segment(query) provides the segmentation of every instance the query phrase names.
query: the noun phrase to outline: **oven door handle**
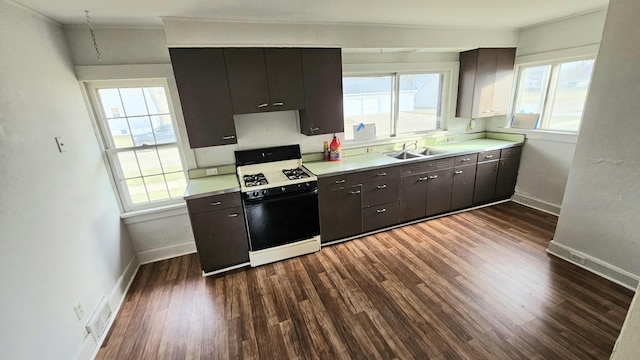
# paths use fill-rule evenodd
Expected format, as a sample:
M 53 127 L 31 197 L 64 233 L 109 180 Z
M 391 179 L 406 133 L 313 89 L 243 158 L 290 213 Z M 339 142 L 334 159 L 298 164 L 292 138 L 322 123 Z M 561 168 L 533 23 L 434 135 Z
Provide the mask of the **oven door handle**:
M 247 204 L 254 204 L 265 203 L 282 200 L 282 199 L 286 199 L 301 198 L 311 196 L 317 196 L 318 192 L 317 188 L 309 191 L 289 193 L 260 198 L 248 199 L 242 199 Z

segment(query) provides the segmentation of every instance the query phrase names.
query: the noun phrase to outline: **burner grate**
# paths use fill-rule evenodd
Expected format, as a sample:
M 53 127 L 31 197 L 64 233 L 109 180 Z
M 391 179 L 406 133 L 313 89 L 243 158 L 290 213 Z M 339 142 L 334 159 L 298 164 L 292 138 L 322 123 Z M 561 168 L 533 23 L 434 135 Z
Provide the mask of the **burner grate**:
M 268 184 L 268 182 L 264 174 L 262 173 L 257 174 L 243 175 L 243 180 L 246 187 L 248 187 L 264 185 Z
M 286 177 L 290 180 L 294 180 L 299 179 L 306 178 L 310 177 L 307 173 L 300 168 L 295 168 L 293 169 L 286 169 L 282 170 L 282 171 Z

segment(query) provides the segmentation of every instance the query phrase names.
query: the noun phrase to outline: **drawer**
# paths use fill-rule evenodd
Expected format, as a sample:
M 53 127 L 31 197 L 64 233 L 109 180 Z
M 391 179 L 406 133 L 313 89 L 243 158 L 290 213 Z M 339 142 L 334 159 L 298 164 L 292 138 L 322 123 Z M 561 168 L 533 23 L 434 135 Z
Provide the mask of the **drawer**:
M 334 189 L 342 187 L 346 187 L 356 185 L 362 183 L 362 172 L 355 172 L 357 173 L 352 173 L 334 176 L 318 179 L 318 187 L 324 189 Z
M 363 196 L 363 207 L 369 207 L 375 205 L 398 200 L 400 184 L 400 177 L 396 176 L 395 178 L 383 179 L 373 182 L 362 184 Z
M 423 161 L 421 162 L 416 162 L 402 166 L 401 171 L 401 176 L 409 176 L 413 175 L 427 172 L 435 169 L 435 162 L 429 161 Z
M 455 166 L 458 166 L 469 165 L 477 163 L 478 159 L 478 154 L 476 153 L 477 154 L 472 154 L 460 156 L 455 157 Z
M 374 230 L 394 225 L 399 222 L 399 201 L 395 201 L 368 208 L 363 209 L 363 229 L 365 232 Z
M 502 151 L 500 156 L 501 158 L 520 157 L 522 149 L 522 148 L 523 147 L 519 146 L 518 147 L 514 147 L 500 150 Z
M 188 209 L 190 214 L 193 214 L 222 209 L 241 206 L 241 199 L 240 192 L 234 192 L 232 193 L 224 194 L 189 200 L 187 202 Z
M 362 172 L 361 178 L 363 183 L 377 181 L 386 181 L 386 179 L 399 178 L 401 173 L 401 168 L 398 166 L 391 166 L 393 167 L 388 167 L 372 170 Z
M 489 151 L 479 152 L 477 162 L 484 162 L 488 161 L 497 160 L 500 158 L 500 154 L 501 150 L 493 150 Z

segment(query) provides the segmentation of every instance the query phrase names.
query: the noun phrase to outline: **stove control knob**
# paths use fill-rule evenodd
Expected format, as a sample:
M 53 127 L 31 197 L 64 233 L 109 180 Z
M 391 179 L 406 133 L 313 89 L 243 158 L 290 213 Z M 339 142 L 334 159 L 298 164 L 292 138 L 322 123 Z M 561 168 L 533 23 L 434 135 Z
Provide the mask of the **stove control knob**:
M 265 190 L 262 191 L 262 194 L 266 196 L 268 192 L 269 191 L 265 189 Z
M 282 186 L 281 189 L 282 192 L 285 192 L 286 191 L 286 187 L 284 186 Z
M 257 191 L 253 193 L 253 196 L 256 197 L 259 195 L 259 191 L 258 193 Z

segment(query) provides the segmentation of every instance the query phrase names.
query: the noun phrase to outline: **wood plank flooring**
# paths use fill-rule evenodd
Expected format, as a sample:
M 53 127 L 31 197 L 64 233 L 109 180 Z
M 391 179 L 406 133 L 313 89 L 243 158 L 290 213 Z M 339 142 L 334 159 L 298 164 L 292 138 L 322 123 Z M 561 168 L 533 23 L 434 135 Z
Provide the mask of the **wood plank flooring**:
M 255 268 L 247 268 L 215 277 L 202 278 L 197 256 L 193 254 L 142 266 L 96 359 L 607 359 L 618 335 L 632 297 L 632 292 L 544 252 L 556 226 L 556 218 L 513 203 L 499 205 L 423 222 L 324 248 L 317 253 Z

